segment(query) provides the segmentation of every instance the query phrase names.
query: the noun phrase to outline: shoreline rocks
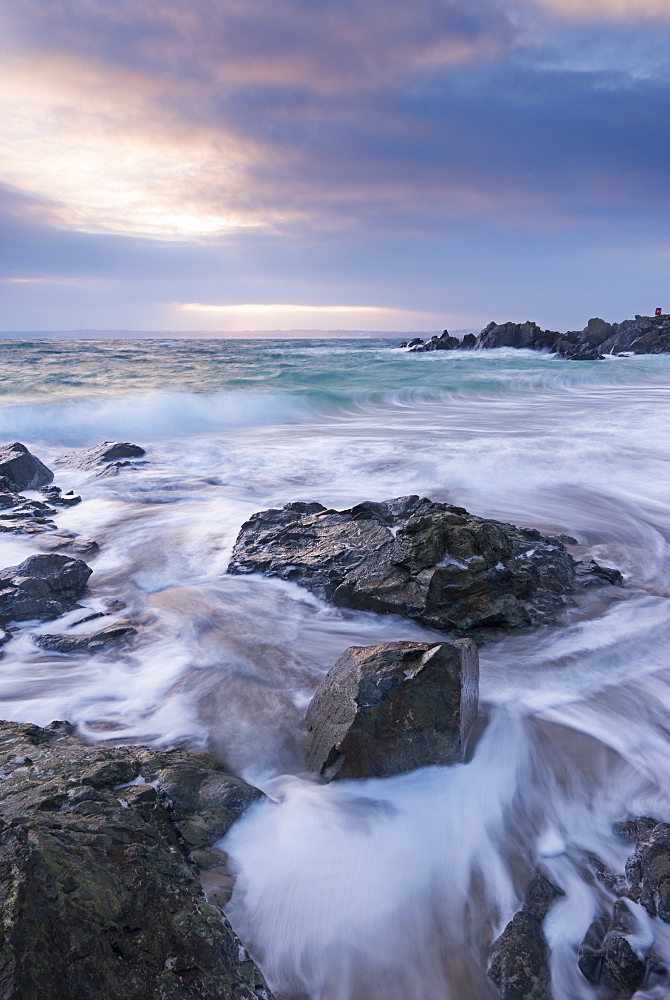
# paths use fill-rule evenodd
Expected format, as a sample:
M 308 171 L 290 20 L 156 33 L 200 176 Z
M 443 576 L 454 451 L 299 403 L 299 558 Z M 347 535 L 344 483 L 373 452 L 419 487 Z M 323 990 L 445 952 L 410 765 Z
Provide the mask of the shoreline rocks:
M 273 1000 L 260 972 L 248 956 L 219 907 L 206 900 L 198 878 L 188 834 L 192 826 L 207 846 L 217 840 L 261 793 L 229 774 L 207 754 L 137 747 L 103 748 L 82 743 L 67 723 L 58 722 L 46 727 L 0 722 L 0 752 L 2 817 L 0 821 L 0 991 L 3 997 L 25 1000 L 96 1000 L 100 997 L 134 1000 Z
M 632 320 L 610 324 L 599 318 L 591 318 L 584 329 L 561 334 L 554 331 L 544 331 L 534 322 L 498 324 L 494 322 L 489 323 L 478 336 L 467 334 L 460 340 L 449 335 L 447 330 L 424 341 L 419 338 L 403 342 L 398 347 L 409 348 L 412 353 L 439 350 L 480 350 L 507 347 L 547 351 L 558 354 L 569 360 L 578 361 L 602 360 L 606 354 L 630 352 L 634 354 L 653 354 L 670 353 L 670 314 L 658 316 L 637 316 Z
M 255 513 L 240 529 L 227 572 L 234 574 L 257 573 L 292 581 L 337 606 L 372 612 L 404 615 L 430 627 L 463 635 L 486 636 L 498 631 L 559 622 L 556 616 L 568 604 L 570 595 L 586 586 L 623 583 L 618 571 L 573 560 L 559 537 L 543 536 L 537 531 L 475 516 L 462 508 L 410 495 L 381 503 L 365 502 L 340 512 L 316 503 L 293 502 L 282 508 Z
M 30 556 L 20 564 L 0 570 L 0 626 L 12 621 L 24 621 L 33 619 L 46 620 L 56 618 L 75 606 L 77 600 L 82 596 L 92 571 L 83 561 L 55 553 Z
M 392 642 L 374 646 L 348 648 L 321 682 L 307 710 L 305 724 L 308 734 L 306 761 L 308 769 L 321 775 L 327 782 L 335 779 L 380 777 L 397 774 L 430 765 L 463 761 L 466 738 L 477 716 L 479 666 L 476 646 L 472 640 L 464 639 L 449 643 Z

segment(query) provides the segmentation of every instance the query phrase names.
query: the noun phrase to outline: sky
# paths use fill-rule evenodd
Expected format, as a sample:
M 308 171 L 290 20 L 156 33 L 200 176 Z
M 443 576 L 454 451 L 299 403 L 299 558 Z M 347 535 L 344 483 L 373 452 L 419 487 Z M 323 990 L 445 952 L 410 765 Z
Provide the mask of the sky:
M 581 328 L 592 315 L 612 321 L 670 306 L 670 0 L 261 0 L 0 0 L 0 329 L 7 331 L 91 330 L 206 331 L 301 329 L 422 331 L 479 328 L 488 322 L 532 319 L 548 329 Z

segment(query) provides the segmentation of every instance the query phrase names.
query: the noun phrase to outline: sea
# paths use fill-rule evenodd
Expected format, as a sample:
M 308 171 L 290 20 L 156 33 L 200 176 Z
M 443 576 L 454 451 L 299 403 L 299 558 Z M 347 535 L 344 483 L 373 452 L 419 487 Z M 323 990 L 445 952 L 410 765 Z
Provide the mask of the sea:
M 227 915 L 281 1000 L 480 1000 L 497 996 L 486 972 L 490 945 L 518 909 L 532 872 L 542 871 L 564 891 L 546 918 L 554 1000 L 587 1000 L 596 994 L 577 969 L 577 951 L 591 920 L 612 910 L 613 895 L 594 875 L 593 857 L 619 873 L 632 849 L 612 832 L 616 822 L 642 815 L 670 822 L 670 356 L 616 357 L 582 363 L 524 350 L 416 353 L 392 349 L 389 339 L 193 340 L 165 339 L 9 340 L 0 343 L 0 442 L 21 441 L 57 472 L 56 484 L 82 494 L 82 503 L 58 514 L 58 525 L 99 543 L 87 596 L 80 603 L 95 612 L 118 600 L 139 631 L 134 643 L 89 656 L 46 652 L 31 637 L 73 623 L 80 610 L 55 623 L 21 625 L 0 663 L 0 718 L 44 724 L 67 718 L 86 740 L 160 745 L 181 742 L 209 750 L 267 794 L 232 829 L 222 844 L 237 878 Z M 317 685 L 346 647 L 395 640 L 445 638 L 406 619 L 333 608 L 294 584 L 254 576 L 227 576 L 226 569 L 239 527 L 252 513 L 300 499 L 338 508 L 412 494 L 461 505 L 473 513 L 576 538 L 575 554 L 621 570 L 626 586 L 602 590 L 567 607 L 560 627 L 542 627 L 481 646 L 480 717 L 466 763 L 380 779 L 319 784 L 304 773 L 302 718 Z M 146 448 L 146 461 L 102 479 L 55 462 L 61 453 L 105 441 L 130 441 Z M 654 939 L 659 958 L 670 961 L 670 928 L 630 903 L 638 949 Z M 0 535 L 1 566 L 15 565 L 36 550 L 30 536 Z M 665 986 L 652 984 L 635 997 L 667 997 Z

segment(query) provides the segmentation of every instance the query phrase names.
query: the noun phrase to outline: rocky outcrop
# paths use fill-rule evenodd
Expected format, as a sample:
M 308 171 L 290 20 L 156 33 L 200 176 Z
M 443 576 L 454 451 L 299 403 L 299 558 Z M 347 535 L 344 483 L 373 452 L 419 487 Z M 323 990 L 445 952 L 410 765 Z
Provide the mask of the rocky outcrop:
M 348 648 L 321 682 L 306 713 L 305 724 L 308 733 L 306 760 L 308 769 L 319 774 L 326 780 L 388 776 L 435 764 L 446 764 L 462 761 L 467 736 L 477 717 L 479 667 L 476 647 L 472 640 L 462 639 L 449 643 L 390 642 L 381 645 Z
M 101 749 L 79 742 L 66 722 L 44 728 L 0 722 L 1 813 L 0 828 L 0 995 L 7 1000 L 250 1000 L 272 998 L 257 967 L 250 960 L 219 908 L 205 899 L 181 829 L 201 815 L 217 814 L 217 822 L 202 821 L 211 836 L 219 836 L 261 792 L 222 773 L 222 768 L 204 754 L 134 748 Z
M 0 571 L 0 625 L 12 621 L 22 621 L 34 619 L 45 620 L 56 618 L 74 606 L 83 593 L 92 571 L 83 561 L 59 554 L 42 554 L 29 557 L 20 564 Z
M 80 652 L 94 654 L 113 644 L 118 643 L 121 639 L 128 638 L 136 633 L 136 629 L 127 622 L 115 622 L 96 632 L 88 635 L 42 634 L 33 637 L 34 642 L 40 647 L 48 651 L 70 654 Z
M 502 1000 L 552 1000 L 550 984 L 549 950 L 543 930 L 543 921 L 554 900 L 563 895 L 563 891 L 540 873 L 536 873 L 529 886 L 521 909 L 505 928 L 502 934 L 492 946 L 488 974 L 499 989 Z
M 21 443 L 16 442 L 12 444 L 0 447 L 0 475 L 10 490 L 19 491 L 26 489 L 36 489 L 52 482 L 54 477 L 53 473 Z
M 57 463 L 81 469 L 98 471 L 100 467 L 108 466 L 121 460 L 140 458 L 146 454 L 145 450 L 139 446 L 126 442 L 103 442 L 91 448 L 69 452 L 61 455 L 56 459 Z
M 334 605 L 367 611 L 405 615 L 437 629 L 468 634 L 554 622 L 572 592 L 587 584 L 622 583 L 617 571 L 575 562 L 559 538 L 543 536 L 537 531 L 474 516 L 462 508 L 411 496 L 379 503 L 365 502 L 343 511 L 328 509 L 318 503 L 290 503 L 280 510 L 257 512 L 241 527 L 227 572 L 235 574 L 260 573 L 296 582 Z
M 417 338 L 397 346 L 408 347 L 413 351 L 444 350 L 478 350 L 508 347 L 550 351 L 561 355 L 570 360 L 581 361 L 602 360 L 605 355 L 629 352 L 636 354 L 653 354 L 670 353 L 670 314 L 651 317 L 637 315 L 635 319 L 611 324 L 599 318 L 591 318 L 583 330 L 564 333 L 542 330 L 534 322 L 497 324 L 491 321 L 476 338 L 473 334 L 466 334 L 461 341 L 448 335 L 446 330 L 441 337 L 434 336 L 425 342 Z
M 453 350 L 459 347 L 461 343 L 459 339 L 452 336 L 445 329 L 441 335 L 436 335 L 425 342 L 410 341 L 408 345 L 413 351 L 420 352 L 443 350 Z

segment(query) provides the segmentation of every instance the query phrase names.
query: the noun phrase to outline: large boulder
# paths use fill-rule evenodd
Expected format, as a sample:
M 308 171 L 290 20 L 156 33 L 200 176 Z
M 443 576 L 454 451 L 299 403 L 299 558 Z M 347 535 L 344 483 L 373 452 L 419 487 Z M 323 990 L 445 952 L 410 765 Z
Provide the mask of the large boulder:
M 10 445 L 0 446 L 0 475 L 14 492 L 26 489 L 36 489 L 52 482 L 55 475 L 21 443 L 16 442 Z
M 58 463 L 86 470 L 97 470 L 100 466 L 104 466 L 123 459 L 142 458 L 146 453 L 142 447 L 126 442 L 103 442 L 96 446 L 86 449 L 65 453 L 56 458 Z
M 559 538 L 542 536 L 538 531 L 474 516 L 462 508 L 411 496 L 379 503 L 365 502 L 343 511 L 328 509 L 318 503 L 294 503 L 255 514 L 241 527 L 227 572 L 235 574 L 262 573 L 298 583 L 320 597 L 338 606 L 373 612 L 401 614 L 438 629 L 466 633 L 558 622 L 556 615 L 565 605 L 569 594 L 589 583 L 621 583 L 621 575 L 614 571 L 575 562 Z
M 508 924 L 491 949 L 491 959 L 488 974 L 499 989 L 502 1000 L 552 1000 L 550 984 L 549 948 L 543 930 L 543 921 L 554 900 L 563 895 L 563 891 L 540 873 L 536 873 L 529 886 L 521 909 Z
M 248 1000 L 271 998 L 259 971 L 246 954 L 220 909 L 206 900 L 174 816 L 180 813 L 162 789 L 184 752 L 176 752 L 176 760 L 146 748 L 97 748 L 76 740 L 68 723 L 55 723 L 46 729 L 3 722 L 0 726 L 0 750 L 2 818 L 0 822 L 0 996 L 9 1000 Z M 239 796 L 238 807 L 229 809 L 229 825 L 260 793 L 248 786 L 249 794 Z M 198 754 L 195 767 L 208 772 L 210 779 L 220 776 L 214 761 L 208 766 Z
M 473 640 L 463 639 L 448 643 L 393 642 L 367 647 L 349 647 L 319 685 L 306 714 L 305 723 L 308 734 L 306 757 L 307 766 L 326 780 L 388 776 L 435 764 L 446 764 L 462 761 L 467 735 L 477 716 L 479 671 L 477 650 Z
M 83 561 L 60 554 L 42 554 L 31 556 L 18 565 L 0 570 L 0 625 L 13 620 L 20 621 L 35 619 L 46 620 L 55 618 L 72 608 L 83 593 L 92 571 Z

